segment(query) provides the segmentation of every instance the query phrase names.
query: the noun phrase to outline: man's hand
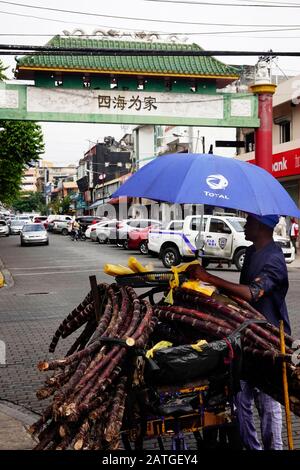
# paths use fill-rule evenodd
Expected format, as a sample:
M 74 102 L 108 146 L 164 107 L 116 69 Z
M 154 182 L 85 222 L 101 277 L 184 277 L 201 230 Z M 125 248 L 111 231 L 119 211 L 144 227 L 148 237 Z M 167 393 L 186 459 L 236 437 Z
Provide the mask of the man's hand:
M 189 278 L 189 279 L 194 280 L 200 280 L 209 284 L 216 286 L 217 288 L 225 290 L 234 295 L 236 295 L 242 298 L 248 302 L 251 302 L 252 296 L 249 286 L 233 283 L 208 273 L 202 266 L 194 264 L 188 267 L 185 272 Z
M 210 281 L 210 275 L 202 266 L 198 265 L 191 265 L 186 269 L 185 273 L 188 275 L 189 279 L 196 280 L 201 280 L 201 281 L 209 283 Z

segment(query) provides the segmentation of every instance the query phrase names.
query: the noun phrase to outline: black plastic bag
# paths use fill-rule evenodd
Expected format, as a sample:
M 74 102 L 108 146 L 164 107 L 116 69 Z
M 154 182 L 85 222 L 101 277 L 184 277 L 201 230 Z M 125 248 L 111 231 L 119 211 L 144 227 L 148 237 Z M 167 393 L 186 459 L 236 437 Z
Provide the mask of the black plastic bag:
M 147 378 L 157 384 L 177 384 L 186 383 L 195 379 L 208 379 L 211 375 L 222 374 L 228 367 L 228 363 L 233 359 L 234 349 L 234 345 L 227 340 L 220 340 L 203 345 L 201 352 L 197 351 L 190 345 L 185 345 L 161 349 L 155 352 L 154 358 L 148 361 L 146 373 Z

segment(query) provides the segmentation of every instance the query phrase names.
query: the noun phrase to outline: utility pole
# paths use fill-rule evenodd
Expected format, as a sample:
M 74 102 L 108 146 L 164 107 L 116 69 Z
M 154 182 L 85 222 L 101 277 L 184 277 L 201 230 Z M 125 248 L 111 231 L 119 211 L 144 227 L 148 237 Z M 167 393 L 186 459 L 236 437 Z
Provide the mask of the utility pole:
M 260 127 L 255 130 L 255 159 L 256 165 L 263 168 L 271 173 L 272 169 L 272 154 L 273 150 L 272 145 L 273 108 L 273 95 L 276 90 L 276 85 L 271 83 L 270 70 L 270 61 L 261 56 L 256 67 L 255 78 L 254 84 L 250 88 L 252 92 L 258 95 L 258 116 L 260 120 Z

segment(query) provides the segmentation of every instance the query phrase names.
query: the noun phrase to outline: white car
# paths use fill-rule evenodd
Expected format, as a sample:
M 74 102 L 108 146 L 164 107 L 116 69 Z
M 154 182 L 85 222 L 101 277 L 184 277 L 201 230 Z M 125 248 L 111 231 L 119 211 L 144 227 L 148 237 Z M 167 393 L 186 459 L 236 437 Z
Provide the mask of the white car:
M 51 223 L 53 224 L 52 231 L 56 233 L 60 233 L 63 235 L 68 235 L 69 233 L 69 225 L 72 223 L 68 220 L 56 220 Z
M 9 227 L 6 221 L 4 220 L 0 220 L 0 236 L 4 236 L 8 237 L 9 235 Z
M 274 233 L 273 238 L 276 244 L 281 248 L 285 258 L 285 260 L 287 264 L 292 263 L 295 259 L 295 249 L 289 237 L 281 237 Z
M 90 238 L 91 232 L 91 228 L 92 230 L 93 225 L 89 225 L 86 230 L 85 233 L 86 238 Z
M 116 220 L 107 220 L 109 221 L 102 222 L 98 224 L 94 224 L 96 225 L 95 230 L 92 227 L 91 234 L 91 239 L 93 239 L 101 244 L 107 243 L 112 235 L 112 234 L 116 232 L 116 226 L 118 221 Z
M 107 224 L 108 221 L 106 220 L 104 221 L 102 221 L 89 225 L 87 231 L 86 229 L 85 235 L 93 241 L 97 241 L 97 236 L 96 229 L 104 224 Z
M 205 267 L 212 263 L 224 262 L 230 266 L 233 262 L 240 271 L 244 261 L 246 247 L 253 243 L 245 239 L 244 232 L 245 218 L 224 214 L 223 216 L 209 215 L 204 215 L 202 219 L 200 242 L 200 246 L 202 249 L 202 265 Z M 148 238 L 148 244 L 149 254 L 153 252 L 159 255 L 165 267 L 169 268 L 180 263 L 182 259 L 189 258 L 194 258 L 200 226 L 201 216 L 187 216 L 184 221 L 183 228 L 172 230 L 168 227 L 164 229 L 150 230 Z M 292 262 L 295 256 L 290 240 L 274 234 L 274 240 L 282 249 L 287 262 Z

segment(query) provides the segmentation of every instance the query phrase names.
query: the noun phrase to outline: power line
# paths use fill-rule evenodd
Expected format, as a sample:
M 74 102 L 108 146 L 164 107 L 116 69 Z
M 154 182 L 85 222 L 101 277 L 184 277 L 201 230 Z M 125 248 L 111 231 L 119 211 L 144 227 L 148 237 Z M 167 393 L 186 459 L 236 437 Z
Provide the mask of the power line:
M 241 27 L 284 27 L 287 25 L 276 25 L 264 24 L 260 25 L 254 24 L 247 24 L 243 25 L 235 23 L 236 24 L 224 23 L 212 23 L 198 22 L 184 21 L 161 19 L 131 17 L 115 15 L 109 15 L 93 13 L 71 10 L 59 9 L 47 7 L 43 7 L 17 3 L 15 2 L 9 2 L 0 0 L 0 3 L 9 4 L 23 7 L 56 12 L 62 13 L 66 13 L 89 16 L 105 18 L 109 18 L 125 20 L 134 21 L 140 21 L 160 23 L 182 24 L 191 25 L 210 26 Z M 300 26 L 298 25 L 289 25 L 292 26 Z
M 282 51 L 276 52 L 271 50 L 267 52 L 265 51 L 224 51 L 216 50 L 212 51 L 204 50 L 173 50 L 129 49 L 107 48 L 97 48 L 85 47 L 75 48 L 73 47 L 65 48 L 49 46 L 35 46 L 4 44 L 0 44 L 0 55 L 16 55 L 19 51 L 22 55 L 41 56 L 115 56 L 120 57 L 124 56 L 159 57 L 172 57 L 177 56 L 189 57 L 187 56 L 196 57 L 227 56 L 238 57 L 264 56 L 293 57 L 300 57 L 300 52 L 296 51 Z
M 264 33 L 276 31 L 279 32 L 291 31 L 291 32 L 300 30 L 300 26 L 299 28 L 293 28 L 263 30 L 241 31 L 230 31 L 222 32 L 224 31 L 202 32 L 187 32 L 183 33 L 157 32 L 149 31 L 149 34 L 158 34 L 166 36 L 193 35 L 199 35 L 203 36 L 215 34 L 219 34 L 223 37 L 245 38 L 256 39 L 296 39 L 300 38 L 300 36 L 244 36 L 238 36 L 238 34 L 246 34 L 250 32 Z M 103 36 L 96 34 L 73 35 L 60 33 L 61 34 L 53 33 L 46 34 L 30 33 L 0 33 L 0 37 L 51 37 L 57 36 L 65 38 L 77 38 L 81 39 L 88 38 L 96 38 L 100 39 L 105 38 L 108 40 L 111 38 L 108 36 Z M 122 33 L 122 36 L 127 36 L 131 37 L 131 33 Z M 229 36 L 229 34 L 233 34 L 236 36 Z
M 172 36 L 174 34 L 179 35 L 177 34 L 182 34 L 186 35 L 190 34 L 194 34 L 198 36 L 206 36 L 217 35 L 231 37 L 227 35 L 255 33 L 282 32 L 290 31 L 291 32 L 300 30 L 300 26 L 292 28 L 278 28 L 263 30 L 249 30 L 239 31 L 241 30 L 235 31 L 213 31 L 194 33 L 161 33 L 163 34 Z M 29 36 L 52 36 L 50 35 L 41 35 L 35 34 L 37 35 L 25 34 L 2 34 L 1 32 L 0 36 L 22 36 L 20 37 Z M 283 38 L 290 39 L 295 39 L 299 37 L 295 36 L 287 36 Z M 65 35 L 66 38 L 72 37 L 81 38 L 81 36 L 73 36 Z M 2 53 L 2 55 L 12 55 L 15 53 L 6 52 L 8 53 Z M 284 37 L 275 36 L 270 38 L 280 39 Z M 100 37 L 97 35 L 83 35 L 86 36 L 95 36 Z M 259 36 L 256 38 L 265 38 L 265 36 Z M 27 51 L 22 53 L 25 55 L 28 55 Z M 235 37 L 246 37 L 244 36 L 232 36 Z M 27 46 L 23 46 L 25 50 Z M 33 51 L 32 55 L 36 55 Z M 55 35 L 58 36 L 65 36 L 63 35 Z M 79 52 L 77 55 L 81 55 Z M 77 48 L 73 50 L 78 50 Z M 56 55 L 61 55 L 60 53 Z M 95 51 L 95 48 L 92 49 Z M 11 47 L 13 48 L 13 44 Z M 154 34 L 154 32 L 151 33 Z
M 174 5 L 177 4 L 187 4 L 197 6 L 197 5 L 201 6 L 205 5 L 206 6 L 212 5 L 210 6 L 231 7 L 242 7 L 249 8 L 247 7 L 262 8 L 300 8 L 300 4 L 289 3 L 269 2 L 271 3 L 266 2 L 267 4 L 260 3 L 258 0 L 257 3 L 246 4 L 244 3 L 225 3 L 209 1 L 209 2 L 202 1 L 182 0 L 143 0 L 147 2 L 162 3 L 170 3 Z
M 282 56 L 298 57 L 300 56 L 300 52 L 290 51 L 245 51 L 232 51 L 210 50 L 179 49 L 169 50 L 141 49 L 100 48 L 82 47 L 77 48 L 71 47 L 41 46 L 21 45 L 0 44 L 0 54 L 5 55 L 16 54 L 16 52 L 22 52 L 22 54 L 27 55 L 79 55 L 122 56 L 152 56 L 156 57 L 161 56 L 193 56 L 197 57 L 206 56 Z

